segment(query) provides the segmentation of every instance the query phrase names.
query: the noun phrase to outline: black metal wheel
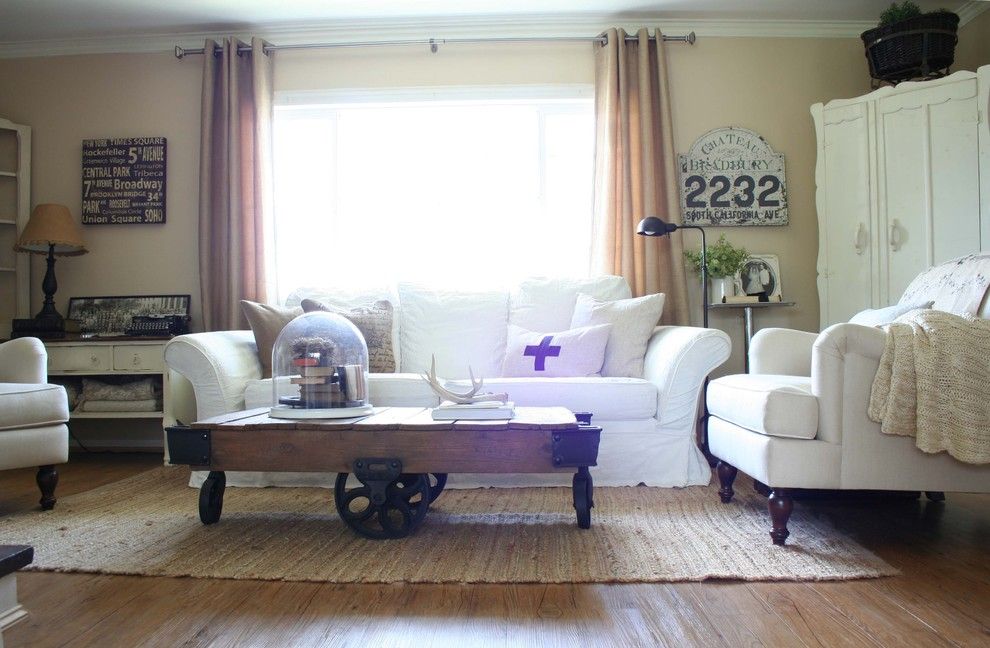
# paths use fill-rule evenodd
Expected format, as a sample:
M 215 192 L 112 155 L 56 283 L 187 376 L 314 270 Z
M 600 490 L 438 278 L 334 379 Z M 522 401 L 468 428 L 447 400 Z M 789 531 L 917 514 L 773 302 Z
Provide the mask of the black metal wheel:
M 443 491 L 447 480 L 447 473 L 431 473 L 427 475 L 430 490 L 429 501 L 431 504 L 436 500 Z
M 201 486 L 199 500 L 199 513 L 202 524 L 214 524 L 220 519 L 226 482 L 225 473 L 221 471 L 211 471 Z
M 335 503 L 341 519 L 358 534 L 373 539 L 392 539 L 404 537 L 415 531 L 425 518 L 430 502 L 431 489 L 427 475 L 404 473 L 385 487 L 384 494 L 376 494 L 371 486 L 364 484 L 355 488 L 348 489 L 346 484 L 349 473 L 339 473 L 335 485 Z
M 581 467 L 574 476 L 572 486 L 574 507 L 576 512 L 578 528 L 587 529 L 591 527 L 591 509 L 594 505 L 593 500 L 593 481 L 587 467 Z

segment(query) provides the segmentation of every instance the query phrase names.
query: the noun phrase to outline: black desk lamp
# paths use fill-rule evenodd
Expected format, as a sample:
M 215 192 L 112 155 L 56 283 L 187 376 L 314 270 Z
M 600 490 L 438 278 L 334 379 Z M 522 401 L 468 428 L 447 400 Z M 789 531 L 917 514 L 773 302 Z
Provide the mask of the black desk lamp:
M 54 272 L 55 256 L 73 256 L 87 253 L 80 231 L 66 206 L 54 204 L 39 204 L 34 209 L 15 246 L 15 251 L 47 255 L 47 270 L 42 283 L 42 287 L 45 297 L 42 309 L 37 313 L 31 325 L 38 332 L 58 332 L 64 330 L 64 321 L 62 315 L 56 310 L 53 297 L 57 289 L 57 283 Z
M 641 220 L 637 227 L 637 234 L 645 236 L 666 236 L 679 229 L 694 229 L 700 231 L 702 238 L 701 261 L 701 276 L 703 315 L 703 326 L 708 329 L 708 319 L 707 264 L 705 231 L 702 227 L 695 225 L 680 225 L 672 223 L 667 223 L 657 216 L 650 216 Z

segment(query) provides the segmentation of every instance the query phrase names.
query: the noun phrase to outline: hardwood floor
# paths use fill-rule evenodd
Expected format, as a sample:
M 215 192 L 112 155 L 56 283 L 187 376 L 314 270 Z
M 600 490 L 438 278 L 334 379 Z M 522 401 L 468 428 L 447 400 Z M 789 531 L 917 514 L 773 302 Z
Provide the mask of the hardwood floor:
M 990 496 L 948 494 L 945 504 L 911 499 L 848 501 L 800 501 L 795 505 L 823 517 L 903 571 L 903 576 L 885 579 L 820 583 L 768 583 L 722 582 L 625 585 L 349 585 L 40 573 L 19 574 L 20 599 L 32 616 L 5 634 L 7 648 L 25 646 L 422 646 L 586 645 L 600 646 L 990 646 Z M 159 465 L 156 455 L 77 455 L 60 469 L 59 497 L 86 490 Z M 0 471 L 0 516 L 38 505 L 33 470 Z M 747 487 L 748 478 L 739 476 L 738 487 Z

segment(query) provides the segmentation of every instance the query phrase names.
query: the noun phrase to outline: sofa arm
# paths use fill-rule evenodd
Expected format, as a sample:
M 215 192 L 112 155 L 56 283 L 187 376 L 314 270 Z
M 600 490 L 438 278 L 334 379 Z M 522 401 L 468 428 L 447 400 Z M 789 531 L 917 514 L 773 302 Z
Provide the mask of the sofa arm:
M 218 331 L 177 336 L 166 345 L 164 355 L 168 369 L 180 375 L 191 384 L 196 403 L 196 419 L 202 419 L 244 409 L 244 392 L 248 383 L 261 378 L 261 369 L 254 337 L 251 331 Z M 187 403 L 168 403 L 165 408 L 171 412 L 191 411 Z M 182 398 L 189 390 L 177 389 L 171 391 L 172 398 Z
M 43 343 L 39 339 L 32 337 L 23 337 L 0 344 L 0 382 L 13 383 L 47 383 L 47 353 Z
M 799 330 L 780 328 L 768 328 L 759 330 L 752 338 L 749 350 L 749 365 L 751 374 L 773 374 L 778 375 L 811 376 L 812 350 L 818 334 Z
M 844 420 L 865 420 L 872 386 L 886 342 L 886 333 L 882 329 L 841 322 L 826 329 L 817 337 L 812 354 L 812 391 L 819 401 L 819 424 L 818 439 L 841 444 Z
M 663 428 L 691 433 L 694 429 L 698 406 L 706 377 L 729 358 L 731 350 L 731 341 L 725 333 L 716 329 L 681 326 L 664 326 L 656 328 L 649 341 L 645 357 L 644 378 L 656 385 L 658 392 L 657 418 Z

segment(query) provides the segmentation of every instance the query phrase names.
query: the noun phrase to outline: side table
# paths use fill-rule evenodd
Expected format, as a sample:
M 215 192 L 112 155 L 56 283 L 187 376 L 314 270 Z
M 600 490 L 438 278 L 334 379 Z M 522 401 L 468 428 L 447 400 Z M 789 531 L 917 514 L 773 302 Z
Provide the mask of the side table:
M 743 303 L 720 303 L 710 304 L 709 308 L 714 310 L 737 309 L 743 310 L 744 328 L 744 367 L 745 373 L 749 373 L 749 359 L 748 354 L 752 337 L 754 333 L 753 314 L 753 309 L 760 309 L 795 306 L 797 302 L 747 302 Z

